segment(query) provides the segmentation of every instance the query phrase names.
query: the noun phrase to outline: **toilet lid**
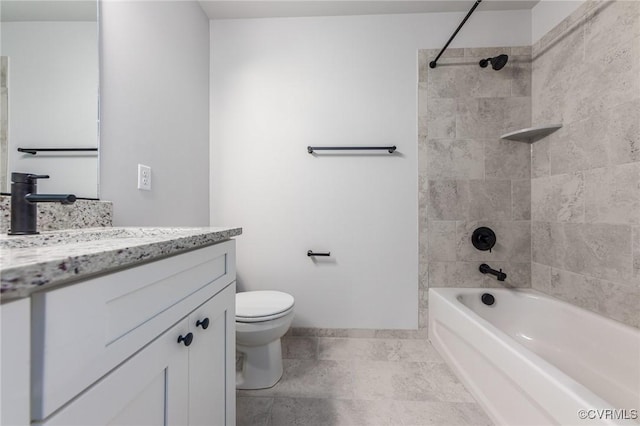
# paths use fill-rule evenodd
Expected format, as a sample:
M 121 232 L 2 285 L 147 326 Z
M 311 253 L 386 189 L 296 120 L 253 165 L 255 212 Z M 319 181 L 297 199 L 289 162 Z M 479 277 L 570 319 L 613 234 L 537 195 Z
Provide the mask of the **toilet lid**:
M 286 311 L 292 308 L 294 304 L 294 298 L 290 295 L 286 293 L 277 291 L 249 291 L 236 294 L 236 317 L 241 318 L 258 318 L 272 316 Z

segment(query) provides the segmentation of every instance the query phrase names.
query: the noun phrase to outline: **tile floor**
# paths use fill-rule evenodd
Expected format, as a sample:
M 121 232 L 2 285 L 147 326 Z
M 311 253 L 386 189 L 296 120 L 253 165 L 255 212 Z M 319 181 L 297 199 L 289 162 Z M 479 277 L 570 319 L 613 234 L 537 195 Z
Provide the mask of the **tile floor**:
M 284 336 L 283 340 L 284 376 L 277 385 L 269 389 L 237 392 L 237 426 L 269 426 L 398 425 L 492 425 L 490 420 L 426 339 L 405 339 Z

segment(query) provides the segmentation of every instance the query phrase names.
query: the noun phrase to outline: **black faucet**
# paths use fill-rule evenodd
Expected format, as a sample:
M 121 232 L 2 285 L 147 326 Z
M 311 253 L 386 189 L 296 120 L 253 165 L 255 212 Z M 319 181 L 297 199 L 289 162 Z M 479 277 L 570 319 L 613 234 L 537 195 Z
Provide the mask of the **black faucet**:
M 479 271 L 484 274 L 491 274 L 496 276 L 498 281 L 505 281 L 506 277 L 507 277 L 506 273 L 502 272 L 502 268 L 498 271 L 492 269 L 489 265 L 485 264 L 481 264 L 479 267 Z
M 10 235 L 25 235 L 38 234 L 37 229 L 37 208 L 36 203 L 41 202 L 59 202 L 63 204 L 73 204 L 76 200 L 76 196 L 72 194 L 37 194 L 37 179 L 44 179 L 50 177 L 47 175 L 37 175 L 26 173 L 13 172 L 11 175 L 11 228 L 8 233 Z

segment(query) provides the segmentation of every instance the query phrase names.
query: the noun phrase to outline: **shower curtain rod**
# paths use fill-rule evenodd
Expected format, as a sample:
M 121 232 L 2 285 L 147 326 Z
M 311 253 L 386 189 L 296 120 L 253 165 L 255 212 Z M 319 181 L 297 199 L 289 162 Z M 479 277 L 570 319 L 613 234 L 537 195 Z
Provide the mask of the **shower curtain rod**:
M 453 34 L 447 42 L 443 48 L 434 60 L 429 63 L 430 68 L 436 68 L 437 62 L 438 60 L 447 48 L 451 42 L 468 19 L 475 10 L 482 0 L 476 0 L 475 4 L 474 4 Z

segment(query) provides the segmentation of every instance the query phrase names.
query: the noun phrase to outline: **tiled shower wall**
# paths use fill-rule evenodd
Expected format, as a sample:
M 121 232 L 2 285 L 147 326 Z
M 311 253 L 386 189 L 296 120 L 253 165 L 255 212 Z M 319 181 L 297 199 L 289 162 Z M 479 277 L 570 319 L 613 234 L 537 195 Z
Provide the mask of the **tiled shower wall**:
M 530 213 L 530 144 L 499 139 L 500 134 L 531 126 L 531 51 L 530 47 L 505 48 L 448 49 L 434 70 L 427 65 L 437 55 L 438 50 L 419 51 L 419 138 L 420 286 L 421 308 L 420 327 L 426 327 L 427 291 L 429 287 L 498 287 L 503 286 L 530 287 L 531 236 Z M 478 226 L 488 226 L 496 232 L 497 243 L 492 252 L 477 251 L 471 244 L 471 234 Z M 509 54 L 509 63 L 500 71 L 479 67 L 479 60 L 502 53 Z M 503 283 L 478 271 L 478 266 L 484 262 L 507 273 L 507 280 Z
M 569 302 L 631 325 L 640 326 L 640 1 L 619 1 L 615 2 L 587 2 L 533 47 L 532 114 L 534 125 L 563 123 L 560 130 L 532 145 L 532 280 L 534 288 Z

